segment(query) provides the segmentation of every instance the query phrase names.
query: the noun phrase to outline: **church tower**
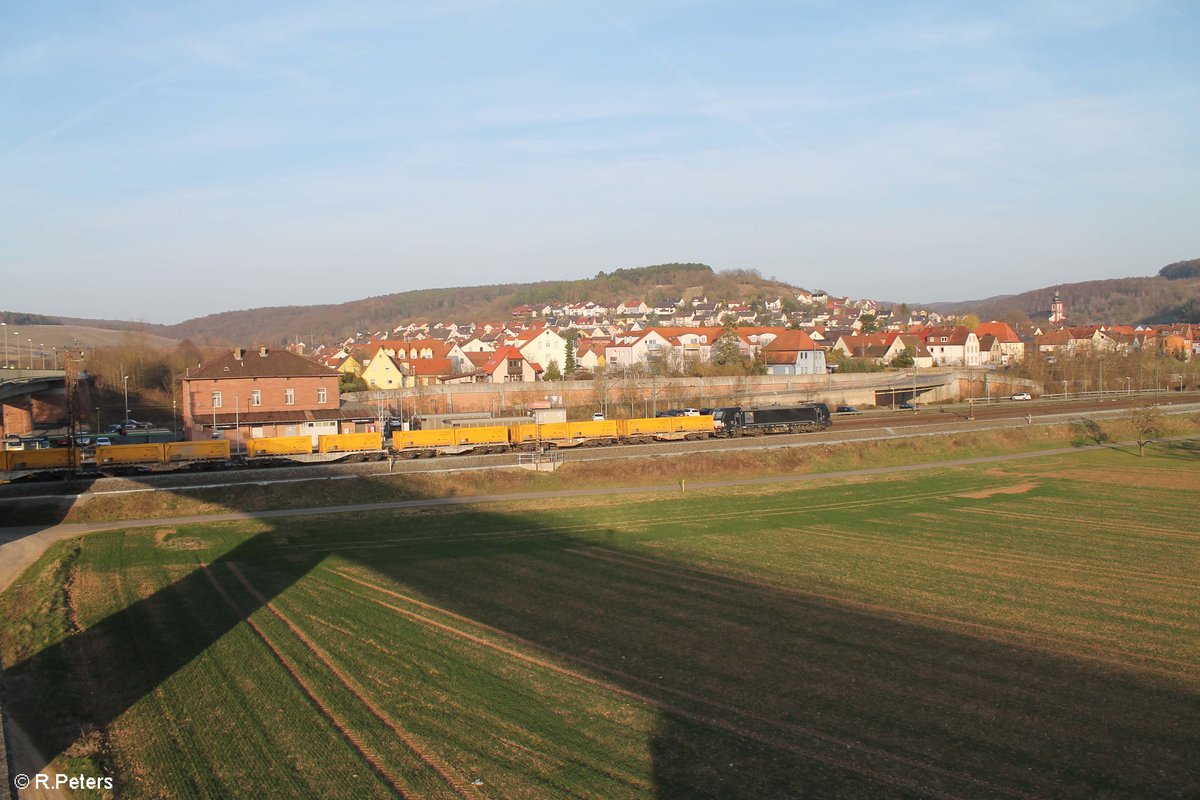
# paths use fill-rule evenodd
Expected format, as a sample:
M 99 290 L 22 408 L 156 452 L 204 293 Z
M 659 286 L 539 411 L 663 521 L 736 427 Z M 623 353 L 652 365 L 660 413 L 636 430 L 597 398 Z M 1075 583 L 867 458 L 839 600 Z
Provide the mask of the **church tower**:
M 1063 322 L 1066 317 L 1064 304 L 1057 289 L 1056 288 L 1053 298 L 1048 319 L 1051 324 L 1055 324 Z

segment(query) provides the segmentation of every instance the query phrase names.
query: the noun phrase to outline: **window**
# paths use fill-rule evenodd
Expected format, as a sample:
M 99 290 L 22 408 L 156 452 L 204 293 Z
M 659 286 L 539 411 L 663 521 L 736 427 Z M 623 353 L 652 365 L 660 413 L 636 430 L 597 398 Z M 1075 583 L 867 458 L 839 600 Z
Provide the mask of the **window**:
M 295 402 L 295 392 L 293 388 L 286 388 L 285 391 L 285 405 L 293 405 Z
M 212 391 L 212 408 L 222 408 L 222 393 L 219 391 Z
M 327 389 L 323 387 L 317 389 L 317 401 L 319 404 L 323 404 L 327 402 Z
M 251 396 L 250 400 L 251 402 L 251 406 L 261 406 L 261 390 L 251 390 Z

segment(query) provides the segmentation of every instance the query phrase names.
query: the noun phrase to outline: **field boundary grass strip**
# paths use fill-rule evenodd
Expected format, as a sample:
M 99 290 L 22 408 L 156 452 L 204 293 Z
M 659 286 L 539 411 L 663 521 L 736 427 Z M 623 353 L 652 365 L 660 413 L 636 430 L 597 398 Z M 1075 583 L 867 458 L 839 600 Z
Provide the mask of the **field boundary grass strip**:
M 474 800 L 476 793 L 467 788 L 467 784 L 452 772 L 450 767 L 413 734 L 404 729 L 371 700 L 361 686 L 337 667 L 332 658 L 275 605 L 259 592 L 234 563 L 226 561 L 226 566 L 248 592 L 288 628 L 293 634 L 360 703 L 377 719 L 396 735 L 400 742 L 441 778 L 454 793 L 465 800 Z
M 296 666 L 276 645 L 250 616 L 244 613 L 233 598 L 217 579 L 207 564 L 202 563 L 200 567 L 211 584 L 228 606 L 244 621 L 263 643 L 297 686 L 311 702 L 360 756 L 371 769 L 402 798 L 419 797 L 385 768 L 382 760 L 327 703 L 320 699 L 314 688 L 299 672 Z
M 1029 798 L 1034 796 L 1019 789 L 1002 786 L 966 773 L 789 722 L 767 718 L 702 696 L 658 683 L 588 659 L 572 656 L 530 641 L 520 636 L 370 582 L 341 570 L 321 567 L 325 571 L 375 592 L 470 625 L 507 641 L 628 681 L 767 725 L 807 736 L 825 743 L 929 772 L 938 776 L 993 790 L 1012 797 Z M 909 779 L 886 773 L 736 724 L 721 718 L 691 710 L 671 702 L 656 698 L 542 658 L 528 654 L 375 598 L 365 597 L 326 581 L 319 581 L 328 587 L 363 599 L 411 619 L 525 662 L 626 697 L 681 717 L 854 772 L 890 785 L 908 788 L 929 796 L 948 798 L 959 797 Z
M 876 604 L 843 596 L 801 590 L 770 582 L 770 589 L 781 591 L 798 599 L 823 608 L 836 607 L 849 607 L 869 612 L 885 618 L 909 622 L 916 620 L 938 623 L 937 629 L 978 629 L 1008 634 L 1008 644 L 1014 640 L 1026 640 L 1025 644 L 1036 645 L 1043 641 L 1047 641 L 1079 646 L 1081 642 L 1047 634 L 1029 633 L 1000 626 Z M 1180 670 L 1108 658 L 1085 650 L 1077 651 L 1038 646 L 1041 651 L 1061 656 L 1082 657 L 1112 666 L 1154 672 L 1176 678 L 1194 675 L 1195 664 L 1146 654 L 1130 654 L 1125 651 L 1118 651 L 1139 659 L 1177 666 Z M 601 544 L 588 548 L 577 548 L 566 551 L 573 555 L 638 567 L 656 574 L 674 575 L 679 573 L 664 568 L 644 556 L 616 551 Z M 679 572 L 685 572 L 697 580 L 727 589 L 737 585 L 742 579 L 733 575 L 726 575 L 680 564 Z M 990 641 L 1006 642 L 1005 638 L 993 636 L 979 636 Z M 1104 647 L 1104 652 L 1115 652 L 1110 648 Z

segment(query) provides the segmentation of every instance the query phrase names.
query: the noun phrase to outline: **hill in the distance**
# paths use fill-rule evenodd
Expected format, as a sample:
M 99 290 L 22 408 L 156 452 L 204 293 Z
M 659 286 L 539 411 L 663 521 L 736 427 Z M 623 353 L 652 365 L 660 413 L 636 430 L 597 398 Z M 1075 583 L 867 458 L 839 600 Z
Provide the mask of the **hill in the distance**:
M 132 321 L 91 319 L 8 313 L 12 318 L 52 325 L 74 326 L 113 331 L 132 331 L 178 341 L 186 338 L 199 345 L 225 345 L 233 343 L 286 343 L 296 340 L 325 342 L 338 341 L 359 333 L 389 330 L 398 324 L 416 321 L 503 321 L 511 318 L 512 308 L 526 304 L 539 308 L 547 304 L 594 302 L 614 307 L 623 301 L 642 300 L 653 306 L 657 301 L 669 298 L 689 299 L 702 295 L 715 300 L 743 301 L 793 295 L 797 288 L 773 278 L 764 278 L 755 270 L 715 271 L 705 264 L 673 263 L 642 267 L 617 269 L 586 279 L 413 290 L 335 304 L 268 307 L 223 312 L 168 325 Z
M 1001 296 L 973 301 L 930 304 L 930 308 L 943 313 L 975 313 L 982 319 L 1021 320 L 1032 314 L 1049 309 L 1052 297 L 1057 290 L 1064 300 L 1069 321 L 1078 324 L 1154 324 L 1176 322 L 1200 323 L 1200 258 L 1174 263 L 1163 267 L 1156 276 L 1110 279 L 1057 285 L 1009 296 Z
M 624 301 L 639 299 L 651 304 L 666 298 L 686 298 L 704 293 L 709 299 L 748 300 L 794 292 L 794 287 L 773 279 L 765 279 L 755 270 L 716 271 L 704 264 L 667 264 L 602 272 L 589 279 L 415 290 L 329 305 L 270 307 L 219 313 L 168 326 L 146 326 L 147 331 L 177 339 L 190 339 L 198 344 L 238 342 L 274 342 L 341 339 L 359 332 L 388 330 L 404 321 L 503 321 L 511 318 L 512 308 L 525 304 L 537 307 L 552 303 L 593 301 L 614 306 Z

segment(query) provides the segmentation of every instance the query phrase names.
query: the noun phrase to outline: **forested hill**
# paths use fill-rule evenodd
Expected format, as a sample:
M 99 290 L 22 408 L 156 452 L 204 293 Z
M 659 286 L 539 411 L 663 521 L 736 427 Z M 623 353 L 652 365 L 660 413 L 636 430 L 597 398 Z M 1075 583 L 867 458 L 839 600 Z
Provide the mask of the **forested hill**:
M 151 326 L 157 334 L 201 343 L 272 342 L 342 339 L 355 333 L 389 329 L 404 321 L 497 321 L 510 319 L 512 308 L 524 304 L 540 307 L 549 303 L 593 301 L 613 306 L 624 301 L 640 299 L 652 305 L 659 299 L 707 295 L 710 299 L 747 300 L 782 294 L 792 288 L 782 282 L 762 278 L 756 270 L 716 271 L 704 264 L 667 264 L 602 272 L 589 279 L 414 290 L 331 305 L 270 307 L 219 313 L 168 326 Z
M 947 313 L 976 313 L 980 318 L 1018 321 L 1049 308 L 1056 289 L 1064 300 L 1068 319 L 1075 324 L 1149 324 L 1179 322 L 1200 323 L 1200 258 L 1166 265 L 1153 277 L 1136 277 L 1091 281 L 1051 286 L 1015 295 L 968 302 L 931 304 L 931 308 Z

